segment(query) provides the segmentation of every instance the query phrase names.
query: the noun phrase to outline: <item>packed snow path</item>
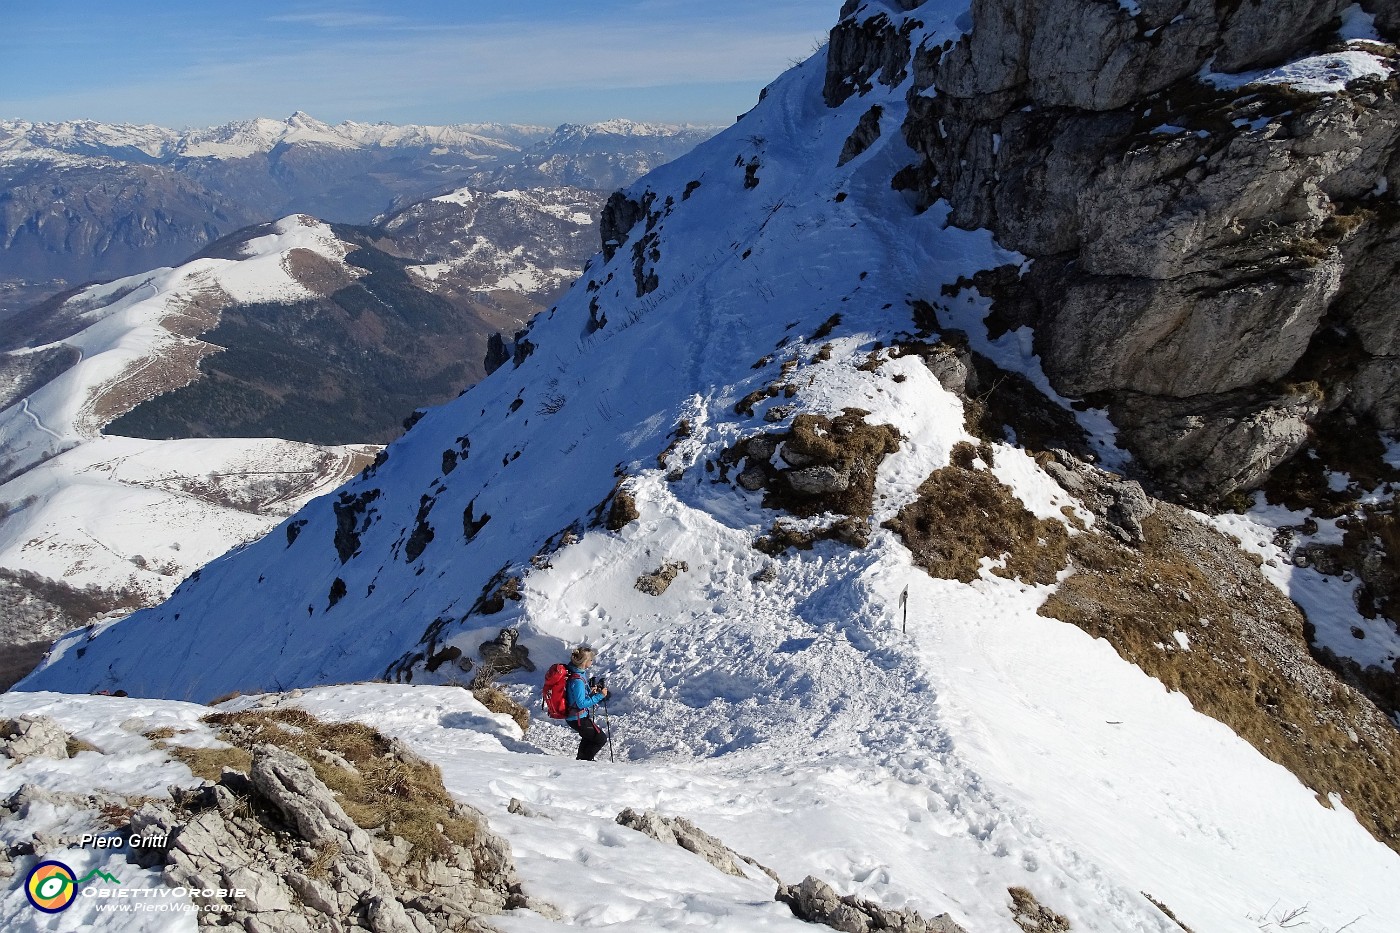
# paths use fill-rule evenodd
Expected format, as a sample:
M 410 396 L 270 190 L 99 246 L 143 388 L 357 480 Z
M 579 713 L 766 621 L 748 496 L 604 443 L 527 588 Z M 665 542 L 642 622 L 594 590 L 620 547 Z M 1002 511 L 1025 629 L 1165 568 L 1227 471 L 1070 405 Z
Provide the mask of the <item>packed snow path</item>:
M 87 691 L 101 686 L 181 698 L 410 674 L 416 684 L 458 676 L 450 665 L 426 670 L 426 653 L 454 647 L 471 660 L 482 642 L 511 625 L 542 666 L 583 640 L 594 643 L 619 695 L 611 710 L 622 762 L 585 765 L 538 754 L 538 745 L 568 753 L 568 738 L 547 722 L 520 736 L 477 739 L 480 719 L 451 688 L 373 686 L 319 712 L 360 717 L 405 736 L 442 763 L 450 788 L 498 816 L 535 888 L 574 924 L 638 929 L 761 928 L 775 916 L 767 893 L 716 921 L 709 876 L 657 872 L 647 885 L 610 820 L 622 807 L 650 805 L 686 817 L 795 882 L 810 872 L 889 906 L 951 913 L 973 933 L 1014 933 L 1005 890 L 1022 884 L 1083 931 L 1177 931 L 1144 890 L 1197 931 L 1258 931 L 1260 912 L 1308 905 L 1309 933 L 1389 933 L 1400 910 L 1400 857 L 1364 832 L 1339 799 L 1325 807 L 1294 777 L 1076 628 L 1036 615 L 1049 590 L 985 575 L 969 584 L 928 578 L 883 525 L 967 437 L 962 405 L 915 355 L 869 361 L 877 340 L 887 347 L 909 335 L 912 303 L 958 292 L 965 320 L 981 324 L 990 302 L 957 284 L 974 271 L 1021 263 L 983 232 L 948 229 L 946 204 L 918 213 L 888 182 L 912 157 L 900 133 L 906 85 L 826 107 L 822 53 L 777 81 L 740 125 L 652 175 L 631 194 L 651 206 L 611 262 L 591 262 L 580 285 L 534 324 L 508 365 L 456 401 L 426 414 L 373 471 L 263 541 L 206 568 L 165 606 L 133 616 L 91 639 L 67 638 L 26 686 Z M 760 432 L 783 430 L 797 411 L 834 415 L 852 407 L 901 433 L 901 449 L 880 464 L 866 550 L 828 542 L 768 559 L 753 545 L 783 514 L 716 475 L 725 450 Z M 1038 519 L 1091 518 L 1021 449 L 997 443 L 989 469 Z M 924 3 L 910 42 L 956 40 L 965 2 Z M 832 168 L 873 98 L 885 108 L 881 140 L 846 166 Z M 614 532 L 597 524 L 621 478 L 638 514 Z M 639 593 L 633 583 L 667 561 L 688 565 L 662 597 Z M 735 404 L 790 377 L 792 391 L 742 414 Z M 503 812 L 512 795 L 540 808 L 537 821 Z M 535 696 L 538 676 L 506 678 L 518 700 Z M 515 596 L 484 612 L 487 595 L 511 577 Z M 902 635 L 896 599 L 910 588 L 910 633 Z
M 43 424 L 38 415 L 31 411 L 29 407 L 29 398 L 26 397 L 21 400 L 21 413 L 30 419 L 36 428 L 52 437 L 61 443 L 63 441 L 63 437 Z

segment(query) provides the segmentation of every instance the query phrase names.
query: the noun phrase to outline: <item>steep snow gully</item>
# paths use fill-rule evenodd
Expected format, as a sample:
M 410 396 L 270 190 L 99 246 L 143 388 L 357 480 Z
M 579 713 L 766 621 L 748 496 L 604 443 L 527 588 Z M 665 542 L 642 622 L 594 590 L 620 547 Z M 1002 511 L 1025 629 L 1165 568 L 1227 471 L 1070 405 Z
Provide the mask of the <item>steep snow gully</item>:
M 426 413 L 378 465 L 260 541 L 206 566 L 162 606 L 61 642 L 24 690 L 86 692 L 102 688 L 179 701 L 386 678 L 405 682 L 316 689 L 300 700 L 322 715 L 362 717 L 407 739 L 443 766 L 450 790 L 485 808 L 513 844 L 525 875 L 570 924 L 624 930 L 797 928 L 755 883 L 701 876 L 610 823 L 623 806 L 651 806 L 686 817 L 795 882 L 808 873 L 888 906 L 949 913 L 970 931 L 1016 933 L 1006 889 L 1024 885 L 1081 931 L 1180 931 L 1144 891 L 1199 933 L 1267 929 L 1299 907 L 1304 931 L 1383 933 L 1400 917 L 1400 855 L 1368 835 L 1336 794 L 1322 807 L 1314 791 L 1083 631 L 1036 614 L 1055 587 L 1000 577 L 990 557 L 972 582 L 936 579 L 915 568 L 901 539 L 883 527 L 966 440 L 962 404 L 916 355 L 882 350 L 916 338 L 915 306 L 979 270 L 1021 263 L 986 233 L 948 227 L 946 203 L 920 213 L 888 180 L 914 157 L 900 135 L 909 77 L 830 107 L 822 99 L 826 50 L 779 78 L 737 125 L 629 189 L 638 215 L 567 296 L 514 342 L 512 361 L 456 401 Z M 780 520 L 797 532 L 827 529 L 835 515 L 793 517 L 730 478 L 740 440 L 792 428 L 803 412 L 835 416 L 848 408 L 900 432 L 898 450 L 878 461 L 864 549 L 828 539 L 770 556 L 752 546 Z M 448 647 L 474 659 L 481 643 L 509 625 L 541 668 L 580 640 L 595 644 L 618 697 L 610 711 L 620 761 L 586 766 L 540 751 L 568 752 L 568 735 L 546 721 L 522 738 L 447 684 L 470 679 L 455 662 L 432 662 Z M 978 459 L 1030 512 L 1079 535 L 1096 520 L 1019 446 L 1003 441 Z M 874 4 L 918 46 L 960 36 L 968 3 Z M 878 102 L 879 138 L 838 168 L 851 131 Z M 686 567 L 659 597 L 633 585 L 667 563 Z M 519 700 L 535 695 L 538 675 L 510 674 L 502 682 Z M 981 321 L 990 302 L 964 290 L 958 320 Z M 554 925 L 536 914 L 492 921 L 523 932 Z M 504 814 L 511 796 L 538 808 L 544 820 Z M 63 711 L 64 699 L 39 694 L 29 701 Z M 909 590 L 908 634 L 898 602 Z

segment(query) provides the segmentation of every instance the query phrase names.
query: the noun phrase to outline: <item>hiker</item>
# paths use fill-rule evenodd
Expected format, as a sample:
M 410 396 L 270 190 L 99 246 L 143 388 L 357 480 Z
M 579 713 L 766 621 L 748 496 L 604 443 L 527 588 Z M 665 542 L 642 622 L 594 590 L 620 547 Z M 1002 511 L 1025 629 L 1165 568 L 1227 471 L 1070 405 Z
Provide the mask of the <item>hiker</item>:
M 581 739 L 576 758 L 591 761 L 608 740 L 608 736 L 597 723 L 592 710 L 610 695 L 605 684 L 594 690 L 592 680 L 586 680 L 583 672 L 592 667 L 596 657 L 595 649 L 585 646 L 580 646 L 572 651 L 568 666 L 569 674 L 566 687 L 567 707 L 566 721 L 580 735 Z

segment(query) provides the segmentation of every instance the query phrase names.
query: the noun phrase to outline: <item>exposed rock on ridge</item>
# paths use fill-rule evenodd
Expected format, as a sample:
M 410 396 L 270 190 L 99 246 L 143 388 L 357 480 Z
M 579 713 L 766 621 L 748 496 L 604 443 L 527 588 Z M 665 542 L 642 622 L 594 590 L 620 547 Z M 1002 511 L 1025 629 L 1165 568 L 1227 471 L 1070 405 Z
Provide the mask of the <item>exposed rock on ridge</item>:
M 488 931 L 479 917 L 524 905 L 506 842 L 483 828 L 482 815 L 458 804 L 458 810 L 477 824 L 475 839 L 427 859 L 415 859 L 409 841 L 363 830 L 303 758 L 273 744 L 255 746 L 249 776 L 227 769 L 219 782 L 191 791 L 175 791 L 174 808 L 160 802 L 147 802 L 132 817 L 130 829 L 136 835 L 166 837 L 170 842 L 166 850 L 136 850 L 148 866 L 164 864 L 164 883 L 203 892 L 229 891 L 227 899 L 206 903 L 217 907 L 217 925 L 289 933 L 328 929 L 367 929 L 382 933 L 425 933 L 429 931 Z M 396 754 L 422 764 L 400 745 Z M 342 758 L 337 766 L 353 770 Z
M 1274 66 L 1333 45 L 1345 0 L 1276 3 L 1144 0 L 1138 13 L 1099 0 L 973 0 L 970 31 L 954 44 L 910 50 L 908 38 L 919 4 L 847 4 L 828 56 L 827 103 L 836 106 L 877 79 L 893 85 L 913 71 L 904 135 L 923 160 L 895 179 L 925 204 L 946 198 L 955 226 L 992 229 L 1002 244 L 1034 260 L 1006 295 L 1036 332 L 1037 349 L 1055 389 L 1071 397 L 1102 393 L 1134 454 L 1159 485 L 1205 500 L 1257 485 L 1307 442 L 1310 425 L 1342 406 L 1385 431 L 1400 428 L 1400 335 L 1390 274 L 1397 264 L 1397 213 L 1389 196 L 1400 176 L 1394 156 L 1400 131 L 1400 109 L 1394 77 L 1363 77 L 1336 94 L 1306 93 L 1278 84 L 1219 91 L 1196 76 Z M 1321 338 L 1341 328 L 1358 338 L 1347 358 L 1308 356 Z M 1393 2 L 1364 3 L 1384 31 L 1400 22 Z M 1392 47 L 1369 42 L 1363 48 L 1393 57 Z

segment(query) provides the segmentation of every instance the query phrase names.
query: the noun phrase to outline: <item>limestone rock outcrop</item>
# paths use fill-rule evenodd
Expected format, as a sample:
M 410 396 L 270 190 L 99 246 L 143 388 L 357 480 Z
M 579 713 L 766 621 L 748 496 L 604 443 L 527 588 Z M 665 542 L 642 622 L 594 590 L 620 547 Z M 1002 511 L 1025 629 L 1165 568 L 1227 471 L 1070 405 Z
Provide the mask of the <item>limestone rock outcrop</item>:
M 760 866 L 734 852 L 715 837 L 703 831 L 682 817 L 666 817 L 653 810 L 638 811 L 628 808 L 619 813 L 615 821 L 620 825 L 633 829 L 661 842 L 680 846 L 702 858 L 723 873 L 738 877 L 745 877 L 747 873 L 739 866 L 740 861 Z
M 130 828 L 135 835 L 167 837 L 169 848 L 134 850 L 147 867 L 164 865 L 164 883 L 201 892 L 229 892 L 221 901 L 205 899 L 218 909 L 204 914 L 207 923 L 270 933 L 300 933 L 331 929 L 366 929 L 382 933 L 427 933 L 431 931 L 490 931 L 482 916 L 525 905 L 506 843 L 486 829 L 481 814 L 460 805 L 458 815 L 471 817 L 477 826 L 474 838 L 424 857 L 408 840 L 391 833 L 361 829 L 304 758 L 272 744 L 255 746 L 250 775 L 226 770 L 220 782 L 189 791 L 175 790 L 173 804 L 147 802 L 131 817 Z
M 1037 351 L 1056 391 L 1106 404 L 1153 485 L 1207 501 L 1255 486 L 1306 445 L 1312 427 L 1341 408 L 1384 431 L 1400 429 L 1400 295 L 1395 286 L 1400 219 L 1393 195 L 1400 180 L 1400 91 L 1394 46 L 1377 41 L 1347 48 L 1379 55 L 1392 71 L 1351 80 L 1343 90 L 1325 93 L 1280 83 L 1210 80 L 1339 50 L 1337 29 L 1349 1 L 1148 0 L 1132 5 L 1100 0 L 973 0 L 968 32 L 955 44 L 910 47 L 919 3 L 847 4 L 828 56 L 827 101 L 830 105 L 911 73 L 904 136 L 921 158 L 894 179 L 923 206 L 945 199 L 955 226 L 991 229 L 1000 243 L 1033 261 L 999 297 L 1018 306 L 1018 322 L 1034 326 Z M 1382 35 L 1395 38 L 1400 19 L 1394 0 L 1363 2 Z
M 17 762 L 33 757 L 64 759 L 69 758 L 68 747 L 69 736 L 56 721 L 49 717 L 40 715 L 26 715 L 14 720 L 0 721 L 0 754 Z
M 843 933 L 877 933 L 881 931 L 898 931 L 902 933 L 967 933 L 947 913 L 928 920 L 912 909 L 892 910 L 852 895 L 842 897 L 829 885 L 813 876 L 807 876 L 800 884 L 780 886 L 776 899 L 789 905 L 799 919 L 828 926 Z

